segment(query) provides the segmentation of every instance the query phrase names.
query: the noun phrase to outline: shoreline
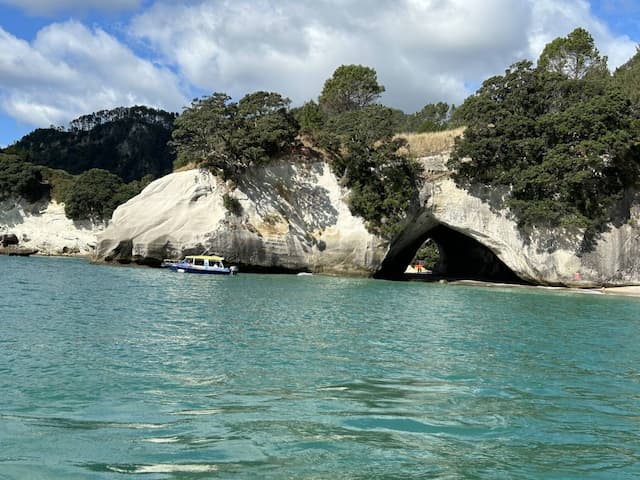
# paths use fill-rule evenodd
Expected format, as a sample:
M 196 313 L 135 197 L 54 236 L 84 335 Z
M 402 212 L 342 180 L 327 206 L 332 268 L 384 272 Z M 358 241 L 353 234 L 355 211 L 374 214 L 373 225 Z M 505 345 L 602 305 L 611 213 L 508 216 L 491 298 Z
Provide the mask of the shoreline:
M 640 285 L 619 286 L 609 287 L 590 287 L 582 288 L 578 287 L 560 286 L 528 285 L 524 285 L 501 283 L 489 282 L 474 280 L 453 280 L 448 284 L 455 285 L 479 286 L 491 288 L 493 287 L 506 288 L 511 288 L 542 289 L 550 291 L 568 292 L 582 294 L 616 296 L 635 297 L 640 298 Z

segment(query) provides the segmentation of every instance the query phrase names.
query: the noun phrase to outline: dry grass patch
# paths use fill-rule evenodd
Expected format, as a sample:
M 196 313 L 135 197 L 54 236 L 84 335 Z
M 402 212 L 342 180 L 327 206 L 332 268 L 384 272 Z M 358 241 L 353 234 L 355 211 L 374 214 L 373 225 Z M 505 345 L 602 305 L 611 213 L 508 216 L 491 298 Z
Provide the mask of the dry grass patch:
M 397 134 L 394 138 L 403 138 L 407 140 L 408 144 L 407 151 L 402 153 L 407 153 L 416 158 L 446 153 L 453 148 L 455 139 L 463 135 L 465 127 L 460 127 L 455 129 L 437 132 L 421 133 L 405 133 Z
M 173 169 L 173 173 L 182 172 L 198 168 L 196 162 L 190 162 L 180 167 L 176 168 Z

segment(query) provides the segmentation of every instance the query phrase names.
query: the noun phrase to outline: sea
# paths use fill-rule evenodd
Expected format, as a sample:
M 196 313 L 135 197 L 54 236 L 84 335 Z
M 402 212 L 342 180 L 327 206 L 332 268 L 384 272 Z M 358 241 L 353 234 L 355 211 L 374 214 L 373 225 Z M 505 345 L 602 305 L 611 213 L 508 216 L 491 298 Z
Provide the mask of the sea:
M 483 287 L 314 276 L 248 274 L 226 277 L 180 274 L 161 269 L 99 266 L 80 259 L 0 256 L 0 479 L 177 479 L 640 479 L 640 299 L 530 288 Z

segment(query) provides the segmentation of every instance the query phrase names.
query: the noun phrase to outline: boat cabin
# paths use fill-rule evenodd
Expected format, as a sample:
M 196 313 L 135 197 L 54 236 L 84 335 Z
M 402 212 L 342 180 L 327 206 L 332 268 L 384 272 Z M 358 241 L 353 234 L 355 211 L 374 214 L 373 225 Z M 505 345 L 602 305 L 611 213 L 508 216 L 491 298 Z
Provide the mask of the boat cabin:
M 224 268 L 223 262 L 224 258 L 219 256 L 211 256 L 199 255 L 197 256 L 186 256 L 183 262 L 191 266 L 200 267 L 207 267 Z

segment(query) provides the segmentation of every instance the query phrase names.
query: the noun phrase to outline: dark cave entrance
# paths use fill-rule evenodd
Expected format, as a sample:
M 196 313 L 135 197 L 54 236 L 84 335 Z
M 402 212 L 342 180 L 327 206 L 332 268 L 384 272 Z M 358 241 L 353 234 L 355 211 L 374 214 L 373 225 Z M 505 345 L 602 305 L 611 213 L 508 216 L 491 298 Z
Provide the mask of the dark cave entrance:
M 432 228 L 395 251 L 390 251 L 382 264 L 380 269 L 374 276 L 375 278 L 395 280 L 412 280 L 437 281 L 442 279 L 449 280 L 473 280 L 514 284 L 526 284 L 527 282 L 521 279 L 503 262 L 490 250 L 479 242 L 464 234 L 440 224 Z M 436 245 L 439 256 L 430 273 L 410 274 L 405 274 L 405 271 L 415 257 L 416 253 L 429 240 Z

